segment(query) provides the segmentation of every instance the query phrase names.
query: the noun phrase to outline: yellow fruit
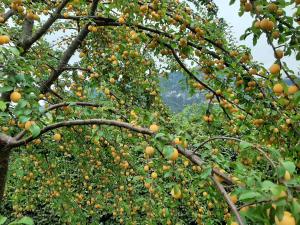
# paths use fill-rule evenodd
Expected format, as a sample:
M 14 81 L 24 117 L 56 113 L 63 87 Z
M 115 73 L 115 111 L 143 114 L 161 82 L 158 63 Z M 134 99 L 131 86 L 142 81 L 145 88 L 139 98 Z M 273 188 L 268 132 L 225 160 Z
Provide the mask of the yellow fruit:
M 174 141 L 174 142 L 176 145 L 180 145 L 181 143 L 180 139 L 179 138 L 175 138 Z
M 60 141 L 61 139 L 61 135 L 58 133 L 56 133 L 53 137 L 54 140 L 56 141 Z
M 158 175 L 156 172 L 152 172 L 151 175 L 152 178 L 155 179 L 159 176 Z
M 153 147 L 149 146 L 147 146 L 145 150 L 145 154 L 149 156 L 151 156 L 155 153 L 155 149 Z
M 274 74 L 278 74 L 279 73 L 281 68 L 280 65 L 276 64 L 273 64 L 269 69 L 270 73 Z
M 231 202 L 232 201 L 235 205 L 237 203 L 238 199 L 236 195 L 230 195 Z
M 172 197 L 176 199 L 180 199 L 182 196 L 181 190 L 180 189 L 176 190 L 173 188 L 172 187 L 171 193 Z
M 15 91 L 11 93 L 10 97 L 11 101 L 17 103 L 21 98 L 21 94 L 19 92 Z
M 278 225 L 296 225 L 296 221 L 292 214 L 290 212 L 286 211 L 284 211 L 284 214 L 281 220 L 278 220 L 280 219 L 276 217 L 278 216 L 275 216 L 275 224 Z
M 0 35 L 0 45 L 6 44 L 10 42 L 10 37 L 6 35 Z
M 145 181 L 144 185 L 148 190 L 151 186 L 151 184 L 150 183 L 146 183 Z
M 284 51 L 283 50 L 279 50 L 279 49 L 275 51 L 275 56 L 278 60 L 279 59 L 283 58 L 284 54 Z
M 169 158 L 169 160 L 175 161 L 178 157 L 179 155 L 178 150 L 174 148 L 173 151 L 173 152 Z
M 279 83 L 277 84 L 275 84 L 273 88 L 273 91 L 278 94 L 282 93 L 284 89 L 283 90 L 283 86 Z
M 24 125 L 25 130 L 29 130 L 31 126 L 33 123 L 32 121 L 28 121 L 25 123 L 25 127 Z
M 118 20 L 119 23 L 121 24 L 125 24 L 125 20 L 124 17 L 120 17 Z
M 240 225 L 238 223 L 234 221 L 235 222 L 231 222 L 231 225 Z
M 252 11 L 253 7 L 251 3 L 246 2 L 244 5 L 244 10 L 247 12 Z
M 157 131 L 158 133 L 159 127 L 159 126 L 155 124 L 152 124 L 150 127 L 150 129 L 151 131 L 156 133 Z
M 285 181 L 289 181 L 291 178 L 291 176 L 289 172 L 287 171 L 285 171 L 284 179 Z
M 294 94 L 298 91 L 298 87 L 295 85 L 293 85 L 288 88 L 288 93 L 290 94 Z

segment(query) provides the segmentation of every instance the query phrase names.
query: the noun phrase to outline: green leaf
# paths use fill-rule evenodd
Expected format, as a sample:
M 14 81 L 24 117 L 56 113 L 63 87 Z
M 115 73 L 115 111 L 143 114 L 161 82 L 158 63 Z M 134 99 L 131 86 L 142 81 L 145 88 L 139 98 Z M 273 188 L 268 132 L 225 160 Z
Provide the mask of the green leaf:
M 0 87 L 0 93 L 3 93 L 13 90 L 13 87 L 7 86 L 3 87 Z
M 294 173 L 296 168 L 294 163 L 290 161 L 285 161 L 283 162 L 282 163 L 283 166 L 288 172 L 293 173 Z
M 0 225 L 3 225 L 6 221 L 7 219 L 8 218 L 0 215 Z
M 241 149 L 245 149 L 252 146 L 252 144 L 248 142 L 244 141 L 241 141 L 240 143 L 240 147 Z
M 253 191 L 249 191 L 245 193 L 244 193 L 239 196 L 239 200 L 246 200 L 255 199 L 261 197 L 261 194 L 257 192 Z
M 30 225 L 34 225 L 34 224 L 33 220 L 29 217 L 24 217 L 19 220 L 13 222 L 8 225 L 21 224 Z
M 37 137 L 40 133 L 41 130 L 40 127 L 35 124 L 34 124 L 30 127 L 30 131 L 33 137 Z
M 170 158 L 172 156 L 174 149 L 174 147 L 170 146 L 165 146 L 163 150 L 163 154 L 168 158 Z
M 1 111 L 5 111 L 6 107 L 6 106 L 5 102 L 1 101 L 0 102 L 0 109 Z

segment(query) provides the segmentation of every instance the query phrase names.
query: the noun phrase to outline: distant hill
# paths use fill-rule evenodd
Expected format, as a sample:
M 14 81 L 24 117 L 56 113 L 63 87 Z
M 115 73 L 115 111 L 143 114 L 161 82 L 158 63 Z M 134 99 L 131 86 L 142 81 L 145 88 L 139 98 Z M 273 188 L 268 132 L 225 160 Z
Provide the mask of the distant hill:
M 160 90 L 162 98 L 165 103 L 170 109 L 172 112 L 177 113 L 183 111 L 184 107 L 192 104 L 204 102 L 205 96 L 201 93 L 197 92 L 193 94 L 192 95 L 191 91 L 186 82 L 186 78 L 182 73 L 178 72 L 172 72 L 174 73 L 170 73 L 168 77 L 160 79 Z M 285 78 L 284 81 L 288 86 L 292 85 L 292 82 L 287 78 Z
M 192 95 L 191 91 L 186 82 L 186 78 L 183 74 L 178 72 L 175 72 L 170 74 L 167 78 L 161 78 L 160 81 L 161 96 L 166 105 L 168 105 L 171 110 L 171 111 L 176 112 L 174 113 L 181 112 L 184 108 L 185 106 L 201 102 L 205 99 L 203 95 L 199 93 L 195 93 Z

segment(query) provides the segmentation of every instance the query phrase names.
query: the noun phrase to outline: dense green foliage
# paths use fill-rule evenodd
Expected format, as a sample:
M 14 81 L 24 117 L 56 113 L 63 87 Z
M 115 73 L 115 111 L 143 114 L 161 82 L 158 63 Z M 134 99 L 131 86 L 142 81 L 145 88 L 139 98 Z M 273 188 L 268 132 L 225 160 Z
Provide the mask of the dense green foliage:
M 178 224 L 258 224 L 295 225 L 300 223 L 300 202 L 299 198 L 300 178 L 299 107 L 300 97 L 298 72 L 290 70 L 284 61 L 286 54 L 299 60 L 299 1 L 241 1 L 240 16 L 248 12 L 254 19 L 253 24 L 241 38 L 246 38 L 253 33 L 253 43 L 264 34 L 274 51 L 274 63 L 268 70 L 252 59 L 251 50 L 244 46 L 237 46 L 225 22 L 217 17 L 217 7 L 209 0 L 198 1 L 154 0 L 149 2 L 121 0 L 101 1 L 69 0 L 53 1 L 5 0 L 0 3 L 0 8 L 3 13 L 0 17 L 0 199 L 0 214 L 8 218 L 0 218 L 0 224 L 16 221 L 20 223 L 31 224 L 30 216 L 38 224 Z M 188 94 L 205 98 L 202 102 L 185 108 L 181 113 L 175 114 L 170 111 L 161 98 L 160 87 L 163 77 L 171 71 L 181 71 L 185 77 L 181 82 L 187 86 Z M 286 15 L 287 9 L 293 10 L 293 16 Z

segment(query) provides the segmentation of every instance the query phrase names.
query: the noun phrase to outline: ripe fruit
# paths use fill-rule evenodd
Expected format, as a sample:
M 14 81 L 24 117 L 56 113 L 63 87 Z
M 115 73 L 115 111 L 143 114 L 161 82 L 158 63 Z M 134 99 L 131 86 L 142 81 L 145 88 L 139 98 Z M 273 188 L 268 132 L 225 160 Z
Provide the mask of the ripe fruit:
M 285 181 L 289 181 L 291 178 L 291 176 L 289 172 L 287 171 L 285 171 L 284 179 Z
M 279 49 L 275 51 L 275 56 L 278 60 L 279 59 L 283 58 L 284 54 L 284 51 Z
M 293 85 L 289 87 L 288 90 L 288 94 L 294 94 L 298 91 L 298 87 L 295 85 Z
M 153 147 L 149 146 L 147 146 L 145 150 L 145 154 L 149 156 L 151 156 L 155 153 L 155 149 Z
M 238 223 L 234 221 L 235 222 L 231 222 L 231 225 L 238 225 Z
M 61 139 L 61 135 L 59 133 L 55 133 L 57 134 L 54 134 L 53 139 L 56 141 L 60 141 Z
M 244 9 L 247 13 L 248 12 L 252 11 L 253 7 L 252 4 L 247 2 L 247 3 L 244 4 Z
M 150 130 L 155 133 L 158 132 L 159 128 L 159 126 L 155 124 L 153 124 L 150 126 Z
M 278 216 L 275 216 L 275 224 L 278 225 L 296 225 L 296 221 L 292 214 L 290 212 L 286 211 L 284 211 L 284 214 L 281 220 L 278 220 L 280 219 L 276 217 Z
M 6 44 L 10 42 L 10 37 L 6 35 L 0 35 L 0 45 Z
M 125 20 L 124 17 L 120 17 L 118 20 L 119 23 L 121 24 L 125 24 Z
M 33 123 L 32 121 L 27 121 L 25 124 L 24 128 L 26 129 L 24 130 L 29 130 Z
M 178 137 L 174 139 L 174 142 L 176 145 L 180 145 L 181 143 L 180 139 Z
M 182 196 L 181 190 L 178 188 L 179 189 L 172 188 L 171 193 L 172 197 L 176 199 L 180 199 Z
M 230 195 L 231 202 L 232 201 L 235 205 L 237 203 L 238 199 L 236 195 Z
M 173 151 L 173 152 L 169 158 L 169 160 L 175 161 L 178 157 L 179 155 L 178 150 L 174 148 Z
M 269 69 L 272 74 L 278 74 L 279 73 L 281 68 L 280 65 L 276 64 L 273 64 Z
M 279 83 L 277 84 L 275 84 L 273 88 L 273 91 L 278 94 L 282 93 L 284 89 L 283 90 L 283 86 Z
M 266 31 L 271 31 L 274 27 L 274 22 L 269 20 L 270 19 L 265 19 L 261 20 L 260 24 L 260 28 Z
M 17 103 L 21 98 L 21 94 L 19 92 L 15 91 L 11 93 L 10 97 L 11 101 Z
M 152 172 L 151 175 L 152 178 L 155 179 L 159 176 L 158 175 L 156 172 Z

